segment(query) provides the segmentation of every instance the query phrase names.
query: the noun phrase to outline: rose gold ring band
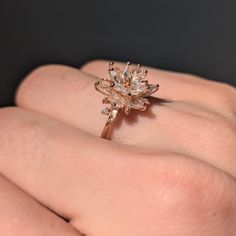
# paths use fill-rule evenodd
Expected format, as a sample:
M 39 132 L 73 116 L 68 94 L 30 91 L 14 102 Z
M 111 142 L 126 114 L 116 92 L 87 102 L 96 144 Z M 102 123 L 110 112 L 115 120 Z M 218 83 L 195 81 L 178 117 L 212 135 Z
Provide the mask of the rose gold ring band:
M 110 62 L 108 72 L 110 78 L 98 80 L 94 85 L 96 90 L 105 95 L 104 99 L 101 101 L 105 104 L 107 104 L 106 108 L 102 110 L 102 114 L 107 115 L 108 118 L 104 127 L 101 134 L 101 138 L 110 139 L 111 130 L 114 123 L 117 118 L 118 113 L 122 110 L 127 116 L 133 108 L 141 111 L 145 111 L 147 107 L 150 103 L 148 97 L 159 89 L 159 84 L 149 84 L 145 78 L 147 74 L 147 70 L 143 71 L 140 64 L 138 64 L 134 67 L 131 68 L 131 64 L 132 63 L 128 62 L 123 71 L 112 62 Z

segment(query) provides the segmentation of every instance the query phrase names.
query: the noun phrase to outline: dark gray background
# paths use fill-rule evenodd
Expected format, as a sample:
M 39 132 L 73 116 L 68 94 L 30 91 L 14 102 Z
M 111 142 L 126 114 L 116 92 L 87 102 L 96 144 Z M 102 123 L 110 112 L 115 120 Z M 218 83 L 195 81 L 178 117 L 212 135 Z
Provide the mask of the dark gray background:
M 189 72 L 204 76 L 214 80 L 224 81 L 236 85 L 236 1 L 218 0 L 182 0 L 144 0 L 127 1 L 123 0 L 115 1 L 96 0 L 92 1 L 46 0 L 24 0 L 18 1 L 14 0 L 0 0 L 0 106 L 13 104 L 14 92 L 21 79 L 33 68 L 41 64 L 54 63 L 62 63 L 74 66 L 80 66 L 89 59 L 98 58 L 114 59 L 150 65 L 166 69 Z

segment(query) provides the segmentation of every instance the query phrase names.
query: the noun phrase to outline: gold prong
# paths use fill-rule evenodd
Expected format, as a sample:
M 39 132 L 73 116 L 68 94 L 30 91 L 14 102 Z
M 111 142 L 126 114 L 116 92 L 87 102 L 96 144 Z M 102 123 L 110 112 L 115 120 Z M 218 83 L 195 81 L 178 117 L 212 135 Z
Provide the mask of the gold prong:
M 109 103 L 109 101 L 108 97 L 105 97 L 102 101 L 103 104 L 105 104 Z
M 132 95 L 131 92 L 128 92 L 127 95 L 130 96 Z
M 123 111 L 124 111 L 126 115 L 128 115 L 131 109 L 130 107 L 126 106 L 123 107 Z
M 96 81 L 94 85 L 95 89 L 99 92 L 100 92 L 98 88 L 98 86 L 100 83 L 100 81 Z
M 113 66 L 114 64 L 113 60 L 112 62 L 109 63 L 109 71 L 114 70 Z

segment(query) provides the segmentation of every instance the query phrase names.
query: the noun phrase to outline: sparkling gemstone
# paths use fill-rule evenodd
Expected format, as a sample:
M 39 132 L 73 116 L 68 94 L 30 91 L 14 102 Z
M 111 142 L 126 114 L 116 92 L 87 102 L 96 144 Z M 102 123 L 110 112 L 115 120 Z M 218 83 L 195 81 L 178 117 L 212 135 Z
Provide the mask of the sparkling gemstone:
M 145 93 L 149 90 L 148 89 L 147 83 L 139 81 L 135 81 L 133 84 L 133 88 L 132 88 L 131 92 L 133 95 L 137 95 Z
M 107 108 L 102 109 L 101 113 L 105 115 L 109 115 L 110 111 L 109 108 L 105 107 Z
M 146 109 L 146 105 L 148 104 L 148 100 L 144 98 L 140 97 L 137 97 L 136 96 L 132 97 L 132 98 L 129 103 L 130 103 L 130 105 L 133 109 L 144 110 Z
M 106 115 L 110 115 L 112 110 L 116 110 L 122 109 L 127 115 L 131 109 L 136 109 L 144 111 L 149 103 L 147 97 L 158 90 L 159 86 L 157 85 L 148 84 L 148 80 L 144 80 L 148 72 L 142 70 L 139 65 L 131 69 L 130 64 L 128 62 L 123 71 L 122 71 L 117 67 L 114 66 L 114 63 L 110 63 L 108 73 L 109 71 L 109 79 L 103 79 L 95 83 L 95 89 L 107 96 L 103 99 L 103 103 L 110 104 L 110 107 L 106 107 L 106 108 L 102 110 L 102 113 Z
M 100 80 L 102 81 L 97 81 L 99 82 L 95 84 L 96 89 L 105 95 L 109 96 L 111 92 L 112 88 L 111 87 L 111 81 L 109 80 Z
M 147 92 L 142 96 L 147 97 L 149 96 L 155 92 L 159 89 L 159 85 L 158 84 L 154 85 L 148 84 L 148 88 Z

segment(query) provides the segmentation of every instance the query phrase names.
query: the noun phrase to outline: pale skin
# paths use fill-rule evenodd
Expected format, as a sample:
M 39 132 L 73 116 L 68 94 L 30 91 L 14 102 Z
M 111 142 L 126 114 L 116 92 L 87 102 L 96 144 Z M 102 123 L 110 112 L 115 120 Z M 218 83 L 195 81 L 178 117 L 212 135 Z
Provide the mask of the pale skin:
M 77 69 L 60 65 L 51 65 L 38 68 L 28 75 L 19 88 L 16 97 L 17 107 L 4 108 L 0 110 L 0 235 L 13 236 L 50 236 L 54 235 L 73 236 L 158 236 L 236 236 L 236 89 L 228 85 L 206 80 L 193 75 L 171 72 L 145 67 L 148 71 L 147 79 L 152 83 L 160 83 L 160 90 L 150 99 L 151 104 L 146 112 L 134 111 L 128 116 L 120 116 L 114 129 L 111 142 L 99 137 L 107 117 L 99 113 L 104 106 L 101 102 L 103 96 L 94 90 L 93 84 L 99 77 L 107 78 L 108 61 L 94 60 Z

